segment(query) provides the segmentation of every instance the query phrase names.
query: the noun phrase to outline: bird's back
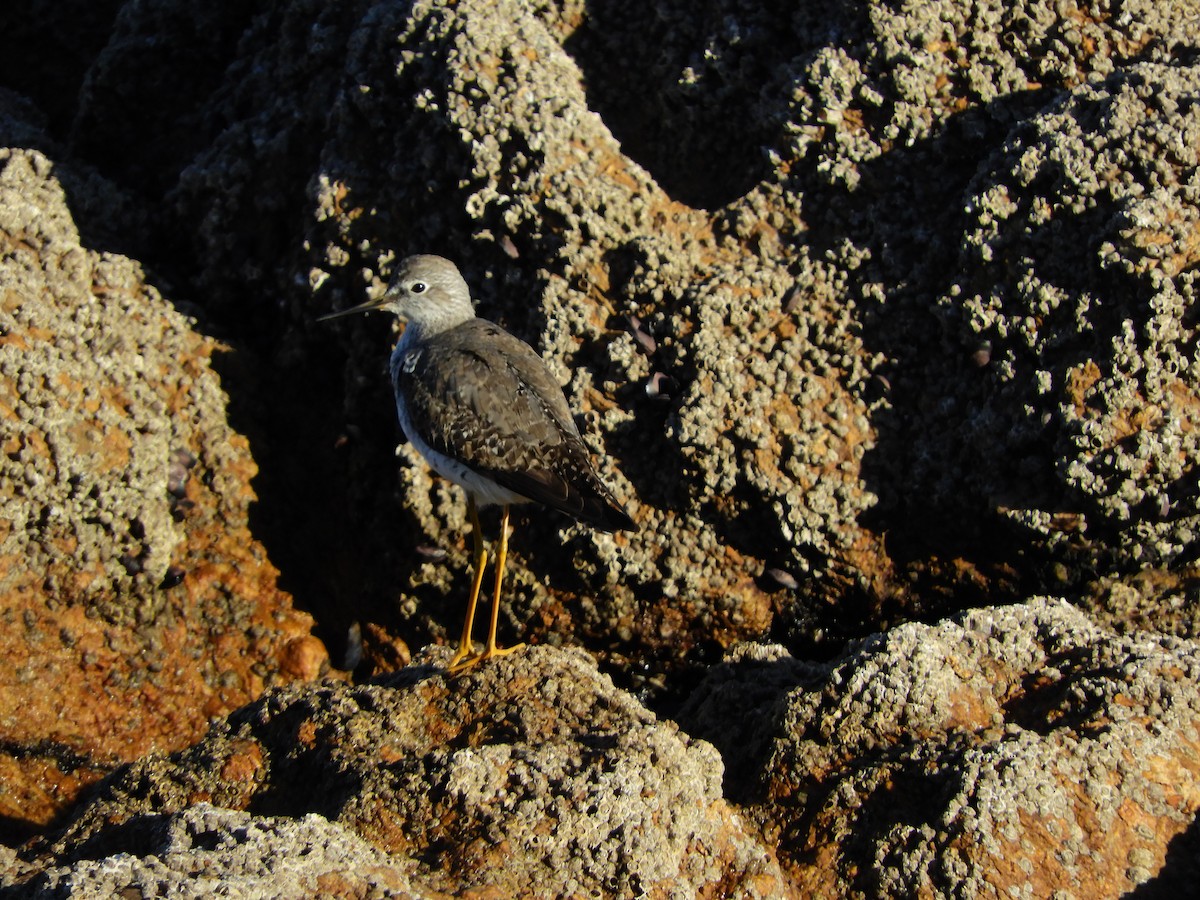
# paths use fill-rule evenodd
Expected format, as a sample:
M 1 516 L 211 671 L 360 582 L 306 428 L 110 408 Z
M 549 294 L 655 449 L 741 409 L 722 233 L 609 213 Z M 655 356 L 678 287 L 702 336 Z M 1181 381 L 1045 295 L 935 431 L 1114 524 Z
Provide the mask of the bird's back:
M 594 470 L 557 380 L 533 349 L 492 322 L 474 319 L 418 341 L 401 340 L 392 359 L 392 375 L 403 424 L 410 438 L 521 497 L 548 505 L 603 531 L 633 530 L 637 527 Z

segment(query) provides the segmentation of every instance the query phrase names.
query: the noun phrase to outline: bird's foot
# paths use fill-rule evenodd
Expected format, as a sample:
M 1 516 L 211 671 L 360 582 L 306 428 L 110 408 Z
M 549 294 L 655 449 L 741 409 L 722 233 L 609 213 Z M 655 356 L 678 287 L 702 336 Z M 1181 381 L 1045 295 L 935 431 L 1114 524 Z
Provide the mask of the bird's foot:
M 446 669 L 452 674 L 459 674 L 476 665 L 487 660 L 500 657 L 524 649 L 526 645 L 521 643 L 507 648 L 499 648 L 493 644 L 488 646 L 479 654 L 465 653 L 461 647 Z
M 479 656 L 475 652 L 473 642 L 462 642 L 447 666 L 447 670 L 452 673 L 464 670 L 472 665 L 479 660 Z
M 523 642 L 510 647 L 504 648 L 498 648 L 493 644 L 485 648 L 478 658 L 478 661 L 483 661 L 489 659 L 506 655 L 522 650 L 527 646 Z

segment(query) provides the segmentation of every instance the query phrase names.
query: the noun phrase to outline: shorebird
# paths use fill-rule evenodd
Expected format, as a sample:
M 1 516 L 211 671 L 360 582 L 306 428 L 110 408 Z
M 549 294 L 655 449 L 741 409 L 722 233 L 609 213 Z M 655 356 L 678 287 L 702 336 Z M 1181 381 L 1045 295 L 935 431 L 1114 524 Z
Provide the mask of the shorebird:
M 533 501 L 558 510 L 602 531 L 636 530 L 637 526 L 594 469 L 560 387 L 539 355 L 530 346 L 495 324 L 476 316 L 468 285 L 453 262 L 432 254 L 405 258 L 383 294 L 357 306 L 320 317 L 320 321 L 372 310 L 388 311 L 407 324 L 389 359 L 399 423 L 407 438 L 435 471 L 464 488 L 474 540 L 472 585 L 461 640 L 448 668 L 454 672 L 522 647 L 498 648 L 496 638 L 501 589 L 507 558 L 510 506 Z M 487 555 L 477 508 L 492 504 L 502 507 L 490 621 L 484 651 L 475 653 L 472 631 Z

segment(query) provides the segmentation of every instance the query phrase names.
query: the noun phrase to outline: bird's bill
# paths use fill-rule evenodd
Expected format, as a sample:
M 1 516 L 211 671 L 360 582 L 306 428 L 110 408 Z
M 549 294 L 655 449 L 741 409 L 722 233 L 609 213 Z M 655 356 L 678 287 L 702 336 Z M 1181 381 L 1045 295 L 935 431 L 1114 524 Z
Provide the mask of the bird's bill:
M 386 294 L 381 294 L 375 298 L 358 305 L 323 315 L 318 317 L 316 321 L 321 322 L 327 321 L 358 313 L 367 312 L 384 308 L 387 300 Z

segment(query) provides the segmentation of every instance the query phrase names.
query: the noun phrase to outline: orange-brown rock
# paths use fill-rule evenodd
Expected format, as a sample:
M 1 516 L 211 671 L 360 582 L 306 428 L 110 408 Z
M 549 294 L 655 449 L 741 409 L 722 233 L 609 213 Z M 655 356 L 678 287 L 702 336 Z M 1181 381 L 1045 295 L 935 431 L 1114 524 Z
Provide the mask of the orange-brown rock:
M 778 900 L 791 896 L 774 858 L 721 796 L 721 762 L 710 745 L 690 740 L 670 722 L 660 720 L 598 671 L 595 662 L 579 649 L 527 648 L 455 676 L 445 673 L 451 650 L 428 648 L 408 668 L 367 685 L 295 685 L 275 690 L 226 718 L 193 748 L 133 764 L 107 782 L 62 831 L 39 845 L 47 872 L 28 885 L 44 887 L 65 878 L 96 891 L 112 882 L 114 870 L 140 884 L 157 856 L 166 856 L 160 836 L 211 814 L 199 802 L 252 813 L 246 831 L 284 829 L 285 823 L 328 820 L 373 846 L 379 857 L 423 887 L 422 896 L 519 897 L 659 897 L 669 900 L 732 897 Z M 289 868 L 264 851 L 214 838 L 197 847 L 175 846 L 172 851 L 213 850 L 203 873 L 223 884 L 238 884 L 252 856 L 257 871 Z M 191 872 L 158 873 L 170 883 L 185 881 Z
M 251 700 L 271 684 L 316 677 L 328 662 L 308 616 L 293 609 L 264 550 L 247 529 L 255 468 L 245 440 L 226 421 L 226 399 L 210 361 L 220 345 L 200 335 L 149 282 L 137 262 L 82 245 L 52 161 L 37 151 L 0 151 L 0 417 L 4 424 L 0 462 L 0 652 L 0 810 L 15 833 L 50 822 L 92 781 L 117 763 L 184 746 L 202 737 L 211 719 Z
M 1167 896 L 1200 874 L 1193 834 L 1200 803 L 1200 643 L 1153 635 L 1118 636 L 1059 599 L 1036 598 L 1023 605 L 979 610 L 933 625 L 911 623 L 851 645 L 837 659 L 818 664 L 795 659 L 776 645 L 743 645 L 712 671 L 680 715 L 685 729 L 718 745 L 726 763 L 726 794 L 751 809 L 778 844 L 782 864 L 800 895 L 824 897 L 1001 896 L 1116 898 L 1140 890 L 1147 896 Z

